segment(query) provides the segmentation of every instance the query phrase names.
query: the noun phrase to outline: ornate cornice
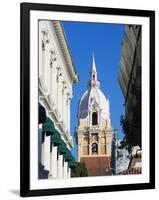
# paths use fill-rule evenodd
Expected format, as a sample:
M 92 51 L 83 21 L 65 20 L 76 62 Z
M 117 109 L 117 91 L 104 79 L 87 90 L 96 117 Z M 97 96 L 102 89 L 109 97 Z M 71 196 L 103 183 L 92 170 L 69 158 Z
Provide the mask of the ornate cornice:
M 79 79 L 74 66 L 70 52 L 67 42 L 66 36 L 65 35 L 64 30 L 61 23 L 58 21 L 53 21 L 52 24 L 58 40 L 59 44 L 60 47 L 62 51 L 63 57 L 67 66 L 72 79 L 74 83 L 78 82 L 79 80 Z

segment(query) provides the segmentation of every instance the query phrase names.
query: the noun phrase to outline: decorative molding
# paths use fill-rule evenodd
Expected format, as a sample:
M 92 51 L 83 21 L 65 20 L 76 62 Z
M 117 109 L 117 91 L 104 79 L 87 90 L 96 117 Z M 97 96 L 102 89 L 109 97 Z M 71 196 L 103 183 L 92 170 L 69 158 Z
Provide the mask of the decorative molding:
M 62 25 L 59 21 L 54 21 L 53 20 L 52 25 L 55 31 L 59 44 L 60 47 L 62 51 L 63 57 L 68 68 L 68 70 L 73 81 L 75 83 L 79 81 L 79 79 L 74 66 L 67 43 L 67 39 L 66 39 L 64 31 Z
M 51 49 L 50 50 L 50 55 L 51 53 L 50 58 L 50 68 L 53 68 L 53 63 L 57 60 L 55 51 Z
M 42 50 L 45 51 L 45 45 L 49 43 L 48 34 L 46 31 L 47 30 L 43 30 L 41 31 L 42 35 L 42 39 L 43 37 L 42 42 Z

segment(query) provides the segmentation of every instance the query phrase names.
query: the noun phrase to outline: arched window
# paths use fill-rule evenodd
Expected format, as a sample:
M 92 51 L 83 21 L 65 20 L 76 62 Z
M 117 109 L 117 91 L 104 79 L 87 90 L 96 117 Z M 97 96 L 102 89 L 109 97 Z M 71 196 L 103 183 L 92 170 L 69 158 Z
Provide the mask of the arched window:
M 98 117 L 97 112 L 93 112 L 92 115 L 92 125 L 97 125 L 98 123 Z
M 92 146 L 92 155 L 97 155 L 98 153 L 98 144 L 97 143 L 93 143 Z

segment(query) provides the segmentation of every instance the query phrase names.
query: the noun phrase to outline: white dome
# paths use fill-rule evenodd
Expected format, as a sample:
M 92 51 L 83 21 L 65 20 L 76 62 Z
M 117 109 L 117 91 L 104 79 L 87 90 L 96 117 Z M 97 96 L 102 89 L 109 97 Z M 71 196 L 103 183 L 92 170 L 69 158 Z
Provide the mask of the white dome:
M 83 95 L 79 103 L 78 112 L 78 116 L 79 120 L 82 120 L 84 125 L 86 126 L 90 124 L 90 114 L 94 112 L 94 111 L 98 113 L 99 118 L 98 123 L 102 125 L 102 124 L 105 125 L 108 123 L 110 125 L 109 103 L 109 99 L 108 101 L 105 96 L 100 89 L 100 84 L 97 78 L 97 73 L 94 55 L 93 54 L 93 58 L 92 67 L 90 73 L 90 80 L 88 83 L 88 88 Z
M 92 109 L 94 106 L 100 110 L 98 111 L 101 111 L 103 117 L 106 118 L 107 115 L 109 115 L 109 100 L 106 99 L 106 98 L 100 89 L 96 87 L 93 87 L 87 90 L 86 90 L 81 99 L 79 103 L 79 117 L 82 118 L 86 118 L 88 114 L 88 111 L 92 110 Z

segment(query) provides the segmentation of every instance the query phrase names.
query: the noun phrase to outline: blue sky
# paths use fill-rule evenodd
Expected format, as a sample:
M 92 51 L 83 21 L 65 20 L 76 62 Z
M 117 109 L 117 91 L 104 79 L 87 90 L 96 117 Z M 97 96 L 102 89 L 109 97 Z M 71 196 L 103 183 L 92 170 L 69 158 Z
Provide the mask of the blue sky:
M 112 24 L 91 23 L 75 22 L 63 22 L 64 29 L 69 47 L 72 55 L 73 62 L 75 66 L 76 70 L 79 75 L 80 81 L 73 86 L 73 97 L 71 101 L 71 133 L 74 137 L 75 128 L 77 125 L 77 109 L 78 101 L 85 91 L 87 87 L 87 83 L 90 77 L 89 73 L 91 68 L 92 60 L 92 55 L 94 51 L 96 64 L 98 75 L 98 79 L 100 82 L 100 88 L 106 96 L 110 101 L 110 111 L 111 121 L 112 127 L 118 129 L 118 135 L 121 140 L 123 136 L 122 131 L 120 125 L 120 117 L 124 112 L 124 105 L 123 107 L 124 99 L 117 80 L 119 69 L 119 64 L 121 53 L 121 43 L 123 39 L 124 35 L 124 25 Z M 77 157 L 77 146 L 75 140 L 74 141 L 75 146 L 72 152 L 76 159 Z

